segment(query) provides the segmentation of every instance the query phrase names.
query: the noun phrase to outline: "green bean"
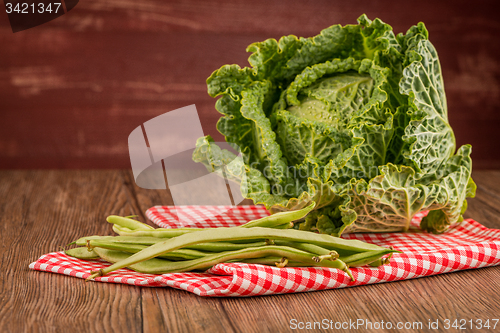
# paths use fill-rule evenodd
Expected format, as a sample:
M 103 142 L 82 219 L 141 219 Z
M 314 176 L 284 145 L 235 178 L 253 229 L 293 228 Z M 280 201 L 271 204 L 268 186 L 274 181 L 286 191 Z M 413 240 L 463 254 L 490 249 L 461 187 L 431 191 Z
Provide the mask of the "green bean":
M 139 230 L 127 231 L 119 229 L 113 230 L 117 233 L 122 236 L 129 236 L 146 237 L 169 238 L 176 237 L 184 234 L 204 230 L 206 230 L 201 228 L 181 228 L 173 229 L 175 228 L 170 229 L 166 228 L 159 228 L 151 230 Z
M 349 256 L 345 257 L 341 257 L 341 261 L 342 260 L 351 267 L 358 267 L 363 266 L 369 264 L 378 260 L 383 256 L 397 251 L 387 248 L 389 249 L 384 249 L 376 251 L 371 251 L 359 253 Z
M 121 236 L 86 236 L 88 237 L 83 237 L 75 241 L 75 244 L 79 246 L 86 246 L 88 240 L 95 240 L 106 241 L 123 244 L 150 245 L 163 241 L 163 239 L 154 237 L 143 237 Z M 265 246 L 267 242 L 263 241 L 252 242 L 246 241 L 246 243 L 217 242 L 196 244 L 184 247 L 184 248 L 213 252 L 218 252 L 232 250 L 237 250 L 249 247 Z
M 331 250 L 312 244 L 296 242 L 288 242 L 276 241 L 276 245 L 283 245 L 288 246 L 304 251 L 318 255 L 314 257 L 313 256 L 313 260 L 320 262 L 324 259 L 336 259 L 340 257 L 337 251 Z
M 205 270 L 217 264 L 228 260 L 244 258 L 246 259 L 263 257 L 271 255 L 284 257 L 307 264 L 311 266 L 319 266 L 312 258 L 312 254 L 289 247 L 274 246 L 270 245 L 263 248 L 248 248 L 236 251 L 229 251 L 206 256 L 201 258 L 190 260 L 174 262 L 165 261 L 161 262 L 157 259 L 153 261 L 148 260 L 124 266 L 144 273 L 155 274 L 163 274 L 196 270 Z M 130 258 L 129 254 L 110 250 L 95 248 L 95 252 L 104 259 L 108 261 L 118 263 L 126 261 Z M 353 281 L 352 275 L 345 263 L 338 259 L 336 260 L 326 260 L 322 262 L 321 267 L 335 268 L 346 272 Z M 93 273 L 89 279 L 99 276 L 99 273 Z
M 265 265 L 274 266 L 281 261 L 283 257 L 269 256 L 267 257 L 248 259 L 237 259 L 227 262 L 235 262 L 253 264 L 258 264 Z M 285 266 L 290 267 L 307 267 L 311 265 L 302 262 L 296 261 L 288 261 L 287 265 Z
M 66 255 L 77 258 L 78 259 L 83 259 L 87 260 L 92 259 L 98 259 L 99 255 L 92 250 L 88 251 L 87 247 L 79 247 L 70 249 L 64 251 Z
M 134 230 L 149 230 L 154 229 L 154 228 L 146 224 L 131 218 L 124 217 L 113 215 L 111 215 L 106 218 L 107 222 L 114 224 Z
M 113 224 L 112 229 L 114 232 L 120 235 L 123 232 L 133 232 L 133 230 L 128 228 L 122 227 L 116 224 Z
M 299 242 L 293 242 L 278 240 L 276 240 L 275 243 L 277 245 L 294 247 L 298 249 L 317 254 L 318 255 L 324 255 L 328 254 L 332 251 L 338 252 L 339 256 L 346 256 L 358 253 L 360 252 L 355 251 L 349 251 L 341 249 L 335 248 L 335 246 L 326 246 L 322 247 L 317 245 L 307 243 Z
M 121 261 L 128 258 L 132 255 L 126 252 L 96 247 L 93 251 L 98 254 L 100 258 L 108 262 L 112 263 Z M 165 259 L 153 258 L 128 266 L 128 268 L 138 272 L 147 273 L 151 266 L 152 267 L 162 266 L 172 262 Z
M 289 222 L 284 224 L 278 225 L 273 227 L 273 229 L 288 229 L 293 228 L 294 224 L 293 222 Z
M 136 253 L 143 250 L 148 247 L 144 245 L 134 244 L 129 244 L 109 241 L 103 240 L 90 240 L 87 245 L 92 250 L 97 247 L 102 248 L 113 250 L 121 251 L 131 253 Z M 208 254 L 207 253 L 200 251 L 189 249 L 177 249 L 179 250 L 172 251 L 159 256 L 157 258 L 172 259 L 194 259 L 202 257 Z
M 115 216 L 109 216 L 107 221 L 114 224 L 113 229 L 117 234 L 125 236 L 148 236 L 166 238 L 175 237 L 185 233 L 203 230 L 203 228 L 180 228 L 176 229 L 160 228 L 154 229 L 148 225 L 132 219 Z M 239 227 L 243 228 L 264 227 L 281 229 L 294 227 L 292 221 L 300 219 L 306 215 L 314 208 L 315 204 L 313 201 L 310 205 L 302 209 L 293 211 L 281 212 L 259 219 L 247 222 Z
M 390 258 L 392 257 L 393 253 L 390 253 L 388 257 L 382 258 L 379 259 L 373 262 L 369 263 L 369 266 L 376 267 L 378 267 L 382 265 L 389 264 L 390 262 Z
M 117 232 L 120 236 L 129 237 L 149 237 L 158 239 L 160 241 L 170 238 L 176 237 L 185 234 L 209 229 L 211 228 L 190 228 L 168 229 L 160 228 L 148 231 L 142 230 L 130 231 L 130 232 L 119 230 L 121 231 Z M 231 243 L 248 243 L 248 240 L 235 240 Z M 261 239 L 255 239 L 254 241 L 264 241 Z M 215 227 L 210 229 L 216 229 Z
M 92 236 L 88 236 L 80 238 L 73 242 L 75 245 L 80 246 L 86 246 L 88 240 L 101 239 L 111 239 L 115 237 L 113 236 L 100 236 L 94 235 Z
M 257 242 L 238 243 L 224 242 L 220 242 L 202 243 L 190 245 L 185 247 L 186 248 L 194 249 L 202 251 L 219 252 L 237 250 L 243 249 L 249 247 L 259 247 L 267 245 L 265 241 L 259 241 Z
M 276 240 L 275 243 L 276 245 L 293 247 L 298 249 L 304 251 L 315 254 L 316 255 L 325 255 L 329 254 L 332 250 L 312 244 L 299 242 L 293 242 Z
M 105 241 L 103 240 L 110 241 L 120 243 L 128 244 L 149 245 L 153 245 L 163 240 L 158 238 L 152 237 L 141 237 L 119 236 L 86 236 L 88 237 L 83 237 L 75 241 L 76 245 L 81 246 L 86 246 L 88 240 L 98 240 Z
M 230 239 L 222 242 L 241 245 L 246 244 L 258 242 L 266 242 L 266 239 L 264 238 L 253 238 L 251 239 L 236 239 L 232 240 Z M 237 228 L 235 227 L 231 227 L 231 229 Z M 210 228 L 213 229 L 218 229 L 216 228 Z M 202 229 L 205 230 L 209 230 L 207 229 Z M 220 243 L 222 243 L 221 242 L 217 242 Z M 212 243 L 211 241 L 210 243 Z M 208 242 L 207 244 L 209 244 Z
M 112 230 L 121 236 L 149 237 L 166 238 L 170 238 L 179 236 L 184 234 L 199 231 L 206 230 L 209 228 L 180 228 L 174 229 L 164 228 L 160 228 L 149 230 L 132 230 L 125 228 L 117 227 L 114 225 Z M 288 229 L 293 227 L 293 222 L 288 222 L 283 224 L 274 226 L 273 229 Z M 243 227 L 242 225 L 237 228 Z
M 303 242 L 321 246 L 334 246 L 339 249 L 344 250 L 364 252 L 372 250 L 378 250 L 383 249 L 376 245 L 362 242 L 357 240 L 347 240 L 323 234 L 317 234 L 309 232 L 292 229 L 277 230 L 270 228 L 255 227 L 253 228 L 221 228 L 209 229 L 183 235 L 160 242 L 153 245 L 142 251 L 131 256 L 125 260 L 116 263 L 98 272 L 91 275 L 89 279 L 106 274 L 120 268 L 126 267 L 134 264 L 186 246 L 202 243 L 220 241 L 231 241 L 236 240 L 261 238 L 276 239 Z
M 156 244 L 163 240 L 153 237 L 137 237 L 117 236 L 115 237 L 103 237 L 98 239 L 94 238 L 90 240 L 90 246 L 98 246 L 99 242 L 105 242 L 109 244 L 107 248 L 125 251 L 126 247 L 135 245 L 144 247 Z M 256 242 L 236 244 L 228 242 L 201 243 L 183 247 L 183 249 L 188 249 L 196 251 L 213 252 L 218 252 L 243 249 L 249 247 L 254 247 L 265 246 L 267 242 L 262 241 Z M 84 236 L 83 238 L 77 241 L 77 244 L 88 245 L 89 243 Z M 84 242 L 80 242 L 80 240 L 84 240 Z M 137 250 L 132 253 L 138 252 Z
M 275 228 L 279 226 L 285 225 L 289 225 L 293 221 L 298 220 L 306 216 L 315 206 L 315 202 L 312 202 L 311 204 L 299 210 L 289 211 L 276 213 L 266 217 L 248 222 L 240 227 L 247 228 L 260 227 Z

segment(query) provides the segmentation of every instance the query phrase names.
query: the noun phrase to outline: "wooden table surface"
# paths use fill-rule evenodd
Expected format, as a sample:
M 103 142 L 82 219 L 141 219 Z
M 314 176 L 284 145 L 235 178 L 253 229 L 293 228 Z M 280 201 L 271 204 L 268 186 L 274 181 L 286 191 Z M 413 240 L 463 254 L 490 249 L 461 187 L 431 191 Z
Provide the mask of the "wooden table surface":
M 245 298 L 203 298 L 184 291 L 168 288 L 144 288 L 118 284 L 96 283 L 85 283 L 80 279 L 57 274 L 29 270 L 28 265 L 43 254 L 53 251 L 81 236 L 93 234 L 112 234 L 110 226 L 104 222 L 106 216 L 112 214 L 140 214 L 141 220 L 145 220 L 143 212 L 152 205 L 172 202 L 165 192 L 141 189 L 136 187 L 129 171 L 120 170 L 54 171 L 0 171 L 0 327 L 2 332 L 44 331 L 55 332 L 91 331 L 96 332 L 154 332 L 158 331 L 191 332 L 271 332 L 292 331 L 291 323 L 328 320 L 347 322 L 362 319 L 374 322 L 423 322 L 423 330 L 398 330 L 399 331 L 437 332 L 427 328 L 429 321 L 464 319 L 499 319 L 500 267 L 478 269 L 398 282 L 315 292 Z M 466 215 L 491 228 L 500 228 L 500 171 L 479 171 L 472 174 L 478 186 L 477 197 L 469 201 L 469 209 Z M 480 331 L 499 331 L 500 323 L 495 330 L 491 327 Z
M 473 145 L 474 167 L 500 169 L 500 155 L 491 153 L 498 150 L 500 114 L 500 32 L 498 0 L 460 1 L 453 0 L 385 1 L 297 0 L 278 1 L 260 0 L 152 0 L 142 1 L 120 0 L 82 0 L 67 14 L 40 26 L 17 33 L 12 33 L 7 15 L 2 12 L 0 19 L 0 168 L 128 168 L 130 164 L 127 142 L 129 133 L 150 118 L 195 103 L 205 135 L 210 134 L 217 142 L 225 139 L 216 129 L 216 123 L 221 116 L 214 108 L 216 101 L 207 94 L 206 80 L 212 72 L 227 64 L 249 65 L 246 47 L 252 43 L 291 34 L 302 37 L 315 36 L 323 29 L 335 24 L 357 24 L 356 20 L 363 12 L 371 19 L 379 18 L 393 27 L 395 34 L 403 33 L 422 20 L 429 31 L 429 38 L 439 54 L 447 97 L 449 120 L 457 140 L 457 146 L 467 143 Z

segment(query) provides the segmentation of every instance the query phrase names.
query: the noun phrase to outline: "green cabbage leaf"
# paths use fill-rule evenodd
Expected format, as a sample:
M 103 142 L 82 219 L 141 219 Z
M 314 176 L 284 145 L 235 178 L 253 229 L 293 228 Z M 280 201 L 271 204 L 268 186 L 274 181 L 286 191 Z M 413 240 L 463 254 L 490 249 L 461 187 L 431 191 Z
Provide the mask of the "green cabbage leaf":
M 217 98 L 216 108 L 222 115 L 216 126 L 228 142 L 241 153 L 242 159 L 237 160 L 234 154 L 218 147 L 210 136 L 200 138 L 193 156 L 194 160 L 240 184 L 242 194 L 256 203 L 265 205 L 271 213 L 300 209 L 316 201 L 315 210 L 294 227 L 336 235 L 352 232 L 391 232 L 407 230 L 414 215 L 422 211 L 431 211 L 421 222 L 421 229 L 436 233 L 444 232 L 451 224 L 462 221 L 467 204 L 466 198 L 475 196 L 475 185 L 471 178 L 472 162 L 470 156 L 471 148 L 468 144 L 457 149 L 453 132 L 448 120 L 448 112 L 441 69 L 437 52 L 429 40 L 424 23 L 411 27 L 406 34 L 395 35 L 391 27 L 378 19 L 372 21 L 362 14 L 357 25 L 331 26 L 312 38 L 298 38 L 291 35 L 252 44 L 248 47 L 250 67 L 241 68 L 237 65 L 224 65 L 207 79 L 208 93 Z

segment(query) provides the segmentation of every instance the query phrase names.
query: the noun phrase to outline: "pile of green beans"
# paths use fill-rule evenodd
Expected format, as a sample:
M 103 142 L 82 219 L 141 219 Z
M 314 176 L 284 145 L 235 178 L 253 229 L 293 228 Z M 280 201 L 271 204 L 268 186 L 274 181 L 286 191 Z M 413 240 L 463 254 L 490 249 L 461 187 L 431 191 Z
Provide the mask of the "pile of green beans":
M 355 240 L 348 240 L 328 235 L 293 229 L 293 222 L 303 218 L 315 207 L 314 203 L 300 210 L 278 213 L 250 222 L 238 227 L 204 229 L 200 228 L 182 228 L 176 229 L 154 228 L 130 217 L 110 216 L 106 219 L 113 227 L 118 236 L 91 236 L 83 237 L 73 242 L 78 247 L 66 250 L 65 254 L 81 259 L 96 259 L 101 258 L 113 264 L 108 267 L 92 272 L 87 281 L 119 269 L 127 267 L 138 272 L 157 274 L 205 270 L 221 262 L 238 262 L 269 265 L 296 267 L 312 266 L 334 268 L 342 270 L 353 280 L 349 267 L 356 267 L 366 265 L 376 266 L 388 263 L 390 257 L 395 250 Z

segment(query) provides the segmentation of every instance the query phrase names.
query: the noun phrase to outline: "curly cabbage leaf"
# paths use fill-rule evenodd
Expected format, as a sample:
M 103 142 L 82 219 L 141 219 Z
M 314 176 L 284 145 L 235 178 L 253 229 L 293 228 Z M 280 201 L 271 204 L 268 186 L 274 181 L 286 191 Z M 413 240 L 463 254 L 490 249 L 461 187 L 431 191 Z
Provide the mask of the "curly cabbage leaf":
M 448 113 L 441 68 L 436 50 L 428 39 L 428 33 L 423 23 L 411 27 L 406 34 L 395 35 L 391 27 L 378 19 L 372 21 L 362 14 L 357 25 L 331 26 L 312 38 L 298 38 L 292 35 L 252 44 L 248 47 L 250 67 L 241 68 L 237 65 L 224 65 L 207 79 L 208 93 L 217 98 L 216 109 L 223 115 L 216 126 L 228 142 L 239 149 L 243 158 L 224 170 L 226 177 L 240 183 L 242 193 L 257 204 L 264 204 L 272 213 L 303 208 L 315 201 L 315 209 L 296 228 L 337 235 L 350 232 L 383 232 L 406 231 L 415 213 L 428 210 L 429 214 L 422 220 L 421 228 L 430 232 L 444 232 L 452 223 L 460 222 L 467 206 L 466 198 L 475 196 L 475 185 L 471 178 L 471 147 L 466 144 L 457 150 L 453 131 L 448 121 Z M 209 136 L 199 139 L 193 158 L 220 174 L 225 162 L 235 160 L 233 153 L 220 149 Z

